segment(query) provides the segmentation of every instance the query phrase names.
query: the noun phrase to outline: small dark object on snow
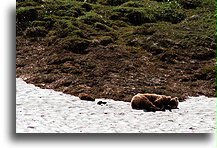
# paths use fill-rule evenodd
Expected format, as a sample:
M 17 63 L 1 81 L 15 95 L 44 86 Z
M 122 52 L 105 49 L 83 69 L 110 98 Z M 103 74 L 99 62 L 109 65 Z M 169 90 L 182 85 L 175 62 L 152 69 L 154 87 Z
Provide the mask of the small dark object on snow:
M 81 93 L 77 96 L 82 100 L 91 101 L 96 101 L 94 100 L 96 99 L 91 96 L 85 93 Z
M 102 105 L 108 103 L 106 102 L 101 101 L 97 102 L 98 105 Z

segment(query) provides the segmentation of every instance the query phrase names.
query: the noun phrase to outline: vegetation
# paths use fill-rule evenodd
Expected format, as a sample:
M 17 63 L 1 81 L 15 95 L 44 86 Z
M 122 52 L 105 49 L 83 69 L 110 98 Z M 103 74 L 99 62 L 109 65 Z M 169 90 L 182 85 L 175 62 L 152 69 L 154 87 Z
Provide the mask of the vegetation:
M 17 0 L 16 5 L 16 25 L 17 37 L 24 38 L 31 41 L 36 41 L 40 40 L 40 44 L 52 48 L 58 49 L 58 53 L 68 51 L 83 56 L 89 53 L 93 47 L 107 48 L 107 51 L 118 48 L 118 52 L 126 52 L 133 55 L 144 56 L 150 60 L 150 63 L 159 63 L 163 68 L 167 67 L 169 70 L 172 66 L 176 72 L 180 72 L 179 69 L 187 69 L 189 74 L 182 80 L 185 81 L 196 78 L 203 80 L 215 79 L 215 66 L 212 65 L 215 60 L 215 52 L 216 46 L 215 42 L 216 34 L 216 9 L 215 0 Z M 199 66 L 195 66 L 195 71 L 202 75 L 192 74 L 187 66 L 192 67 L 191 63 L 196 64 L 197 62 Z M 98 60 L 100 56 L 94 56 L 93 60 Z M 183 81 L 178 78 L 174 81 Z M 107 54 L 102 52 L 102 56 Z M 165 64 L 171 64 L 166 67 Z M 179 63 L 179 66 L 174 65 Z M 119 54 L 117 57 L 121 57 Z M 86 64 L 91 61 L 87 61 Z M 176 67 L 183 66 L 180 68 Z
M 172 0 L 168 1 L 162 0 L 89 0 L 85 2 L 81 0 L 17 0 L 17 34 L 20 35 L 25 34 L 31 37 L 44 37 L 46 32 L 47 33 L 46 37 L 56 36 L 62 40 L 67 40 L 71 36 L 78 36 L 85 39 L 90 40 L 104 36 L 116 35 L 118 45 L 128 45 L 130 39 L 136 37 L 143 40 L 151 35 L 147 32 L 151 30 L 153 36 L 169 38 L 173 37 L 177 42 L 181 42 L 195 46 L 195 44 L 200 44 L 199 40 L 203 41 L 206 40 L 210 40 L 210 42 L 205 44 L 211 45 L 214 38 L 213 34 L 214 32 L 215 14 L 213 13 L 215 9 L 215 0 Z M 36 30 L 42 32 L 37 35 L 29 35 Z M 150 50 L 152 44 L 148 43 L 145 45 L 150 45 L 144 50 Z M 187 19 L 194 15 L 198 15 L 198 18 Z M 139 30 L 147 31 L 142 33 Z M 140 48 L 145 48 L 142 44 Z M 188 32 L 188 28 L 192 30 Z M 129 30 L 126 32 L 122 30 Z

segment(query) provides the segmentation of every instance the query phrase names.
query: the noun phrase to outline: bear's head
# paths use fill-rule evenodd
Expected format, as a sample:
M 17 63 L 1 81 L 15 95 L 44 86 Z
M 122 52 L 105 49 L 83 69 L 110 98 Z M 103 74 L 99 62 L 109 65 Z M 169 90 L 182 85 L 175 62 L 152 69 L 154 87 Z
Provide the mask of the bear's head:
M 178 105 L 179 101 L 177 97 L 173 98 L 171 98 L 169 104 L 170 108 L 173 109 L 177 109 L 178 107 Z
M 162 95 L 159 99 L 155 101 L 155 103 L 158 107 L 159 106 L 163 105 L 163 107 L 162 109 L 167 109 L 171 111 L 171 109 L 177 109 L 178 105 L 178 101 L 179 102 L 177 97 L 173 98 L 170 96 L 168 96 Z
M 158 97 L 154 102 L 155 105 L 163 109 L 163 110 L 166 109 L 170 109 L 171 108 L 169 104 L 170 104 L 170 100 L 173 98 L 171 96 L 159 95 Z

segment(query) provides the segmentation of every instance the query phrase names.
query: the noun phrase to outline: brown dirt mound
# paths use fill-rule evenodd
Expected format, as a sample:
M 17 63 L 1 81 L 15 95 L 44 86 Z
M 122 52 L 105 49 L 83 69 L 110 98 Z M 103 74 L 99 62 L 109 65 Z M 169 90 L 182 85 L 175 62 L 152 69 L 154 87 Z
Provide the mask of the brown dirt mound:
M 132 52 L 122 49 L 115 45 L 101 46 L 89 46 L 87 49 L 85 54 L 76 53 L 66 49 L 62 49 L 56 45 L 54 46 L 46 46 L 46 42 L 41 38 L 35 38 L 33 40 L 17 37 L 16 70 L 17 77 L 21 77 L 27 82 L 32 83 L 43 88 L 53 89 L 77 96 L 80 93 L 86 93 L 98 98 L 110 98 L 115 100 L 130 101 L 133 95 L 140 93 L 154 93 L 168 95 L 175 97 L 179 97 L 180 101 L 184 100 L 188 96 L 197 96 L 202 95 L 211 96 L 215 96 L 215 78 L 210 78 L 206 70 L 210 68 L 200 69 L 210 63 L 214 63 L 214 59 L 199 62 L 195 58 L 184 63 L 178 62 L 163 62 L 157 58 L 167 58 L 167 61 L 174 60 L 173 55 L 163 55 L 166 57 L 152 56 L 144 53 L 142 54 Z

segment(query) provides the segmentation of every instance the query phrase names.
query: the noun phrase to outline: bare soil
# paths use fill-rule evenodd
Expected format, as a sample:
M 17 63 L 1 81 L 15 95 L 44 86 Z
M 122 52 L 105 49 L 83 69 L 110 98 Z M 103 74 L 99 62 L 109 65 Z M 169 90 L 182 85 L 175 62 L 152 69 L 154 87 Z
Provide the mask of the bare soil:
M 124 0 L 120 1 L 102 0 L 51 0 L 47 1 L 35 0 L 17 0 L 16 7 L 16 76 L 23 78 L 27 83 L 32 83 L 43 88 L 54 89 L 68 94 L 77 95 L 81 93 L 85 93 L 97 98 L 106 98 L 125 101 L 130 101 L 133 96 L 138 93 L 155 93 L 163 95 L 169 95 L 173 97 L 178 97 L 181 102 L 189 96 L 199 96 L 204 95 L 208 97 L 215 97 L 216 88 L 216 9 L 214 0 L 207 1 L 199 0 L 172 0 L 168 1 L 160 0 L 142 0 L 136 1 Z
M 47 46 L 46 41 L 42 38 L 26 39 L 28 38 L 17 37 L 16 68 L 16 76 L 24 79 L 27 83 L 32 83 L 43 88 L 53 89 L 77 96 L 80 93 L 86 93 L 98 98 L 108 98 L 116 100 L 129 101 L 131 100 L 132 96 L 138 93 L 153 93 L 169 95 L 178 97 L 182 101 L 188 96 L 198 96 L 202 95 L 215 97 L 215 78 L 210 78 L 205 76 L 201 73 L 200 68 L 207 64 L 214 63 L 214 59 L 201 61 L 192 59 L 187 62 L 180 63 L 171 63 L 159 61 L 158 56 L 150 56 L 147 54 L 140 54 L 121 49 L 114 45 L 102 46 L 90 46 L 87 50 L 87 54 L 80 54 L 72 52 L 68 50 L 64 50 L 56 46 Z M 173 57 L 166 57 L 172 60 L 174 60 Z

